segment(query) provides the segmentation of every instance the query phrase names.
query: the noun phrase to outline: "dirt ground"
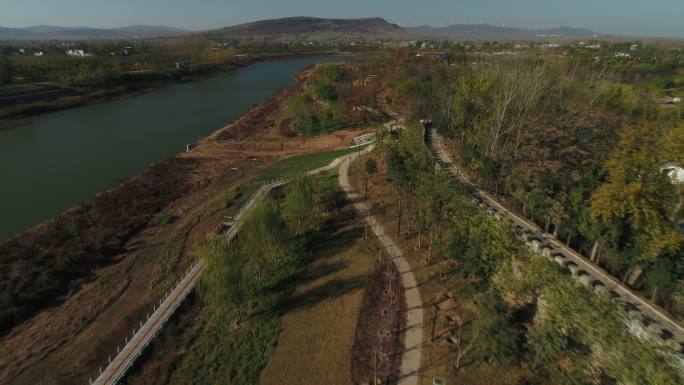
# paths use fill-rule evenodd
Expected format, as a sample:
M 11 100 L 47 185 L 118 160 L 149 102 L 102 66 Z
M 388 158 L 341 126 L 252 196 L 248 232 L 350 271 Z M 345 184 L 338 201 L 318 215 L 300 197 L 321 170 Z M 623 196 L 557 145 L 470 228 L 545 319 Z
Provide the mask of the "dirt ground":
M 104 233 L 105 243 L 112 239 L 117 241 L 96 259 L 78 263 L 79 270 L 70 270 L 68 275 L 59 278 L 50 292 L 0 338 L 0 383 L 25 384 L 65 384 L 86 383 L 123 341 L 125 337 L 152 308 L 154 301 L 191 263 L 191 239 L 199 232 L 210 230 L 218 220 L 217 197 L 255 177 L 260 171 L 286 156 L 298 153 L 325 151 L 347 146 L 364 130 L 344 131 L 308 139 L 287 138 L 275 124 L 275 117 L 283 100 L 293 89 L 289 89 L 254 107 L 236 121 L 200 143 L 192 152 L 180 154 L 151 166 L 140 174 L 95 197 L 91 204 L 106 212 L 112 234 Z M 79 248 L 81 244 L 71 240 L 66 224 L 72 214 L 84 210 L 80 205 L 51 220 L 0 244 L 0 255 L 4 255 L 2 280 L 19 279 L 37 259 L 48 265 L 64 256 L 69 257 L 70 248 Z M 160 212 L 173 213 L 175 220 L 167 226 L 152 226 L 152 219 Z
M 470 356 L 463 357 L 465 362 L 459 371 L 454 370 L 458 352 L 456 346 L 448 339 L 455 335 L 456 325 L 446 317 L 450 314 L 457 314 L 465 321 L 472 315 L 471 298 L 474 293 L 471 283 L 457 274 L 439 274 L 443 267 L 436 263 L 427 263 L 427 248 L 418 249 L 417 233 L 407 233 L 404 226 L 401 238 L 393 237 L 412 267 L 425 304 L 424 332 L 420 384 L 425 385 L 432 385 L 435 377 L 442 379 L 444 384 L 483 385 L 510 385 L 523 383 L 529 373 L 518 367 L 495 368 L 491 366 L 472 361 Z M 364 177 L 363 164 L 368 157 L 374 157 L 378 162 L 378 172 L 370 177 L 368 197 L 372 212 L 388 231 L 396 232 L 397 225 L 396 204 L 398 197 L 392 186 L 386 167 L 377 154 L 370 154 L 358 159 L 352 169 L 352 180 L 358 191 L 364 191 Z M 505 371 L 506 376 L 500 375 Z
M 373 384 L 373 378 L 389 385 L 398 383 L 404 345 L 404 331 L 406 327 L 406 317 L 407 307 L 400 276 L 393 261 L 381 252 L 381 246 L 377 241 L 370 252 L 375 256 L 375 268 L 366 288 L 360 317 L 356 327 L 352 360 L 352 378 L 355 384 Z
M 281 316 L 281 330 L 276 347 L 267 365 L 261 373 L 260 385 L 277 385 L 286 384 L 299 385 L 309 384 L 352 385 L 352 345 L 364 295 L 364 289 L 373 268 L 373 258 L 368 251 L 368 242 L 363 240 L 363 234 L 357 222 L 346 222 L 339 225 L 335 231 L 328 234 L 315 252 L 315 259 L 308 269 L 307 277 L 298 286 L 289 303 L 288 310 Z

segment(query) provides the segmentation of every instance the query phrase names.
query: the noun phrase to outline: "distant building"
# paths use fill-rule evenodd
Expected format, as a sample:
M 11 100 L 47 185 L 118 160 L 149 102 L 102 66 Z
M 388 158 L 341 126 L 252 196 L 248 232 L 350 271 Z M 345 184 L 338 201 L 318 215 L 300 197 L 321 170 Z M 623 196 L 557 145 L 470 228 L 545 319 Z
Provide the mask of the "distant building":
M 545 43 L 538 46 L 538 47 L 542 49 L 552 49 L 559 48 L 560 46 L 559 44 L 555 43 Z
M 658 98 L 657 97 L 656 102 L 660 104 L 667 105 L 677 104 L 681 102 L 681 98 L 680 97 L 676 97 L 666 96 L 667 97 Z
M 628 53 L 622 52 L 617 52 L 619 53 L 615 53 L 615 57 L 618 58 L 629 58 L 632 56 Z
M 681 167 L 673 163 L 667 163 L 661 167 L 661 172 L 664 172 L 671 180 L 673 184 L 680 184 L 684 183 L 684 168 Z
M 45 56 L 44 55 L 44 53 L 42 51 L 38 51 L 34 53 L 34 56 L 39 57 Z
M 367 84 L 375 81 L 378 77 L 378 76 L 373 74 L 369 74 L 365 79 L 364 81 L 364 85 L 368 85 Z
M 67 55 L 77 57 L 81 57 L 90 56 L 83 51 L 85 50 L 79 49 L 70 49 L 66 51 L 66 53 Z
M 633 45 L 631 45 L 630 50 L 631 51 L 639 51 L 639 45 L 635 44 Z
M 599 48 L 600 50 L 601 46 L 600 44 L 594 44 L 590 45 L 586 45 L 585 48 L 598 50 Z
M 122 50 L 123 55 L 124 55 L 128 56 L 133 54 L 134 52 L 134 48 L 129 46 L 128 47 L 124 47 Z

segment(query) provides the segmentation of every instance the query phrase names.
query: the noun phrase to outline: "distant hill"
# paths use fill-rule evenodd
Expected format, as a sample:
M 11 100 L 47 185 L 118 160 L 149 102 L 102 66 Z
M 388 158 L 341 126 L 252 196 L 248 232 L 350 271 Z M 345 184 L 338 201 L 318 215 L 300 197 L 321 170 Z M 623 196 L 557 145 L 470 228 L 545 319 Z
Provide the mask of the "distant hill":
M 511 27 L 502 27 L 485 24 L 457 24 L 444 27 L 439 27 L 421 26 L 413 28 L 406 28 L 407 32 L 413 35 L 432 36 L 436 36 L 454 38 L 525 38 L 548 37 L 589 38 L 595 36 L 605 36 L 589 29 L 568 27 L 562 27 L 546 29 L 527 29 Z
M 565 27 L 545 29 L 528 29 L 509 27 L 500 27 L 486 24 L 464 25 L 453 25 L 445 27 L 422 26 L 411 28 L 403 28 L 380 17 L 353 19 L 331 19 L 311 17 L 289 17 L 247 23 L 199 33 L 212 38 L 261 39 L 265 38 L 280 39 L 317 39 L 366 38 L 402 39 L 428 37 L 437 38 L 506 39 L 528 39 L 538 37 L 550 37 L 587 38 L 595 36 L 607 36 L 588 29 Z M 43 25 L 23 28 L 0 28 L 0 41 L 7 40 L 70 40 L 165 37 L 192 34 L 193 32 L 173 27 L 139 25 L 107 29 L 84 27 L 60 27 Z
M 219 38 L 253 38 L 257 39 L 264 38 L 308 38 L 317 39 L 355 37 L 392 37 L 403 34 L 404 29 L 381 18 L 345 19 L 329 19 L 310 17 L 290 17 L 286 18 L 259 21 L 228 27 L 208 32 L 210 37 Z
M 107 29 L 84 27 L 63 27 L 42 25 L 23 28 L 6 28 L 0 27 L 0 40 L 75 40 L 98 39 L 132 38 L 134 37 L 145 38 L 182 35 L 190 33 L 190 31 L 172 27 L 139 25 Z

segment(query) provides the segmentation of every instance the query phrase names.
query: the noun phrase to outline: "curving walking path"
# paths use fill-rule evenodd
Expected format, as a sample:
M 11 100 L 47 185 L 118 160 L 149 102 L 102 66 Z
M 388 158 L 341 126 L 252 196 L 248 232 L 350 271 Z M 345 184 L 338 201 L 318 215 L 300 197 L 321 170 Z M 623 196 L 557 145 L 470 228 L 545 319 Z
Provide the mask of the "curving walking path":
M 90 380 L 88 384 L 103 385 L 113 385 L 122 379 L 144 350 L 162 329 L 175 311 L 192 290 L 199 279 L 204 268 L 203 262 L 199 261 L 190 267 L 185 275 L 165 296 L 141 324 L 139 329 L 126 338 L 122 349 L 117 348 L 117 355 L 109 359 L 103 371 L 102 366 L 95 381 Z M 234 238 L 241 226 L 245 217 L 268 192 L 287 183 L 287 179 L 280 179 L 268 183 L 264 183 L 238 211 L 232 224 L 226 234 L 227 239 Z M 336 168 L 341 164 L 346 157 L 341 157 L 333 160 L 330 164 L 308 172 L 307 175 L 313 175 Z M 355 154 L 355 157 L 372 150 L 372 145 Z
M 404 348 L 400 370 L 399 385 L 419 385 L 419 372 L 421 361 L 421 349 L 423 338 L 423 305 L 418 286 L 414 275 L 409 264 L 398 247 L 375 217 L 371 215 L 368 206 L 361 200 L 361 194 L 356 193 L 350 182 L 349 170 L 353 162 L 359 155 L 355 154 L 343 159 L 339 173 L 339 183 L 358 212 L 368 224 L 372 231 L 387 251 L 400 274 L 407 306 L 407 323 L 404 341 Z
M 442 139 L 434 128 L 425 131 L 425 141 L 431 154 L 435 159 L 440 167 L 450 172 L 462 183 L 470 188 L 474 196 L 478 199 L 481 207 L 497 218 L 507 220 L 516 231 L 519 236 L 530 248 L 563 266 L 569 269 L 573 277 L 590 289 L 598 293 L 605 293 L 615 300 L 621 302 L 626 310 L 644 332 L 649 333 L 652 337 L 680 353 L 684 353 L 684 328 L 672 319 L 664 312 L 643 299 L 633 292 L 626 286 L 583 256 L 570 248 L 526 219 L 515 214 L 504 206 L 488 193 L 475 187 L 457 166 L 452 161 L 444 148 Z

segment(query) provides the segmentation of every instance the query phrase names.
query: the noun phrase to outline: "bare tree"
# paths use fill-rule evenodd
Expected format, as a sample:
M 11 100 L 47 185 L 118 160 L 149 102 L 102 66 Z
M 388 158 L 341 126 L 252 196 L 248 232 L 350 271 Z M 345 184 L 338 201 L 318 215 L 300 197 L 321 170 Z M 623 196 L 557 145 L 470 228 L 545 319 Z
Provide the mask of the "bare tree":
M 467 346 L 463 347 L 462 336 L 462 332 L 464 324 L 460 323 L 458 328 L 457 353 L 457 357 L 455 367 L 456 370 L 460 370 L 462 359 L 467 356 L 472 349 L 474 344 L 478 337 L 480 332 L 480 328 L 478 326 L 474 334 L 469 342 Z
M 490 156 L 495 158 L 497 149 L 506 129 L 505 124 L 510 112 L 511 107 L 518 93 L 520 85 L 520 78 L 519 73 L 515 72 L 502 74 L 503 71 L 499 68 L 499 74 L 497 77 L 498 87 L 496 87 L 493 96 L 492 105 L 493 114 L 491 121 L 488 125 L 488 134 L 489 132 L 488 145 Z

